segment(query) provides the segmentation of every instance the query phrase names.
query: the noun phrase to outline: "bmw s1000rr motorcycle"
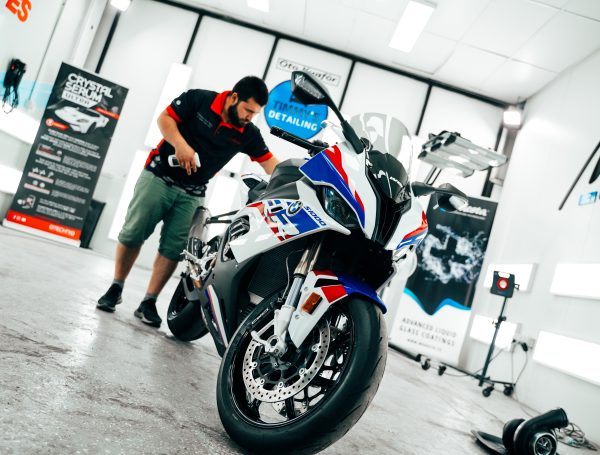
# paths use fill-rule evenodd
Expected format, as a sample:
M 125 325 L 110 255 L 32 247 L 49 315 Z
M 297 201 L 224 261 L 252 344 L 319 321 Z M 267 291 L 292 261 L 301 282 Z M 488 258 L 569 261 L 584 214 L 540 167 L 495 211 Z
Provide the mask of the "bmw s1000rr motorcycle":
M 303 104 L 322 104 L 330 107 L 341 121 L 340 142 L 332 146 L 311 143 L 274 127 L 272 133 L 310 151 L 310 160 L 286 160 L 277 167 L 268 183 L 252 178 L 244 180 L 250 189 L 248 205 L 236 212 L 211 218 L 205 209 L 197 211 L 184 254 L 186 267 L 168 310 L 167 320 L 171 332 L 181 340 L 194 340 L 210 332 L 222 359 L 217 386 L 218 413 L 227 432 L 241 446 L 256 453 L 316 452 L 340 438 L 359 420 L 377 391 L 386 363 L 387 335 L 382 314 L 387 310 L 378 293 L 427 234 L 427 219 L 416 197 L 435 193 L 439 207 L 451 211 L 466 203 L 465 195 L 449 185 L 436 188 L 420 183 L 410 183 L 405 167 L 390 154 L 372 149 L 368 140 L 360 139 L 321 85 L 308 72 L 292 72 L 292 92 Z M 206 225 L 216 222 L 229 222 L 224 235 L 205 241 Z

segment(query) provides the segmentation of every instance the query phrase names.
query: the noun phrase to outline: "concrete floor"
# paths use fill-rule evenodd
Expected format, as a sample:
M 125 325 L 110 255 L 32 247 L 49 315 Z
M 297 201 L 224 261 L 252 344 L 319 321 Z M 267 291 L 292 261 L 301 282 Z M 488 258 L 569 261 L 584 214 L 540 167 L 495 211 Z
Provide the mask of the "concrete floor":
M 215 383 L 220 360 L 209 338 L 188 344 L 175 341 L 165 325 L 158 330 L 145 326 L 132 314 L 144 292 L 149 271 L 135 267 L 125 287 L 123 303 L 114 315 L 96 310 L 95 303 L 112 279 L 113 260 L 90 251 L 64 246 L 0 227 L 0 454 L 67 453 L 231 454 L 242 453 L 222 429 L 215 404 Z M 354 453 L 401 454 L 484 454 L 469 434 L 473 428 L 499 434 L 506 419 L 527 416 L 518 402 L 499 393 L 484 399 L 474 380 L 446 375 L 438 377 L 434 370 L 423 371 L 418 364 L 390 350 L 386 372 L 379 391 L 370 408 L 356 426 L 340 441 L 322 453 L 331 455 Z M 172 279 L 159 301 L 159 313 L 164 317 L 169 298 L 177 282 Z M 582 452 L 561 445 L 561 454 Z

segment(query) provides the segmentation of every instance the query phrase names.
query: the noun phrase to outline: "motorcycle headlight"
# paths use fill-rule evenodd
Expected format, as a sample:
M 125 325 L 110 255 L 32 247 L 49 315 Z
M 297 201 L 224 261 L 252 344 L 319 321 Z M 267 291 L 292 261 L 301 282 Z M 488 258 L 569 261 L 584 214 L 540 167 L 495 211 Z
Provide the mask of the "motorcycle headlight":
M 358 220 L 355 213 L 345 200 L 334 190 L 328 187 L 324 187 L 322 192 L 324 209 L 328 215 L 348 229 L 352 229 L 360 227 Z

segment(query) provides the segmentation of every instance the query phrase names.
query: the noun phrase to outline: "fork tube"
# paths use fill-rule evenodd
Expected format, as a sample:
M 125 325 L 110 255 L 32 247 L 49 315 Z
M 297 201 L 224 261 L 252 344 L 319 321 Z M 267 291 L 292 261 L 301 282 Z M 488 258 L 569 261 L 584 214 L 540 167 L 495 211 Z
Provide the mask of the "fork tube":
M 292 284 L 284 305 L 289 305 L 295 309 L 297 306 L 301 289 L 307 274 L 311 271 L 315 264 L 321 248 L 322 240 L 319 240 L 311 245 L 311 247 L 305 250 L 294 272 Z

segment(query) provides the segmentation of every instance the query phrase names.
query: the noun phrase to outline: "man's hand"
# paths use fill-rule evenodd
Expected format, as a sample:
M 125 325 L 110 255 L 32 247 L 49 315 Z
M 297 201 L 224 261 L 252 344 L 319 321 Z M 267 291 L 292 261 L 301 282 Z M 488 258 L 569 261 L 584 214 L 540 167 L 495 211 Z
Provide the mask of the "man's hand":
M 195 151 L 185 140 L 179 131 L 176 120 L 171 117 L 166 110 L 159 115 L 157 123 L 162 134 L 166 141 L 174 147 L 175 151 L 175 155 L 180 164 L 181 167 L 185 169 L 187 175 L 191 175 L 192 171 L 196 173 L 197 169 L 194 159 Z
M 194 158 L 195 153 L 194 149 L 187 144 L 188 143 L 183 140 L 175 146 L 175 155 L 181 167 L 185 169 L 187 175 L 191 175 L 192 171 L 197 173 L 197 167 Z

